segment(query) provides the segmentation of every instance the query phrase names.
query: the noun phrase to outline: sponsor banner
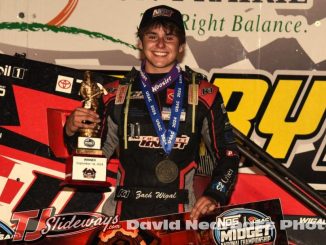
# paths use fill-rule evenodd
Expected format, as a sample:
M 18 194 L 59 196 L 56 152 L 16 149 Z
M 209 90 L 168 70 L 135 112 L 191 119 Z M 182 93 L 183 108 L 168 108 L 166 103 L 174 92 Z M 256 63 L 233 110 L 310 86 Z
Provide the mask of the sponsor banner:
M 224 245 L 231 244 L 299 244 L 308 242 L 312 237 L 306 235 L 312 233 L 316 235 L 314 241 L 322 245 L 322 235 L 326 227 L 325 219 L 308 216 L 283 216 L 280 201 L 276 199 L 220 207 L 196 220 L 192 220 L 189 213 L 179 213 L 161 216 L 149 217 L 133 220 L 120 221 L 118 216 L 108 216 L 95 212 L 72 212 L 56 214 L 53 207 L 41 209 L 14 212 L 11 217 L 11 228 L 4 222 L 0 220 L 0 241 L 10 241 L 14 244 L 24 242 L 39 244 L 59 243 L 68 244 L 96 244 L 100 242 L 107 244 L 115 244 L 120 241 L 127 241 L 131 244 L 153 244 L 153 240 L 157 244 L 208 244 Z
M 68 241 L 81 244 L 92 244 L 99 240 L 108 244 L 115 244 L 120 241 L 129 241 L 129 244 L 153 244 L 153 240 L 158 244 L 215 244 L 219 245 L 234 244 L 287 244 L 286 228 L 282 227 L 283 217 L 279 200 L 271 200 L 233 206 L 227 206 L 218 208 L 197 220 L 190 219 L 190 213 L 179 213 L 168 215 L 143 218 L 136 220 L 119 221 L 119 216 L 107 216 L 100 213 L 92 212 L 75 212 L 56 214 L 53 207 L 37 210 L 33 210 L 14 212 L 11 217 L 13 230 L 1 222 L 1 240 L 11 240 L 14 242 L 25 242 L 41 244 L 48 244 L 49 241 L 60 243 L 68 244 Z M 80 236 L 84 239 L 81 243 Z

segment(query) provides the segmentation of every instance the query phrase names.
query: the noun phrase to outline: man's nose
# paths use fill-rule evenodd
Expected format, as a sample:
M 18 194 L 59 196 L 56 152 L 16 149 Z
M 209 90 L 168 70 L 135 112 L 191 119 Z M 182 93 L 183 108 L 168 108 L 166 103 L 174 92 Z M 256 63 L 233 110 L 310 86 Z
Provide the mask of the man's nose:
M 160 47 L 164 47 L 165 45 L 165 38 L 163 37 L 159 37 L 157 41 L 157 46 Z

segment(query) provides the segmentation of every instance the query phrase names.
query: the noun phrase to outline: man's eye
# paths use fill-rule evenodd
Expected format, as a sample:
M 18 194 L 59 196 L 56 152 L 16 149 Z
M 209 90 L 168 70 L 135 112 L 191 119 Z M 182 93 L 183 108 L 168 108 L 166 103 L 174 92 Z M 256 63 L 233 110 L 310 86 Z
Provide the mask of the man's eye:
M 169 36 L 166 36 L 165 40 L 166 38 L 166 41 L 169 41 L 170 42 L 175 40 L 177 38 L 173 35 Z
M 156 40 L 157 38 L 157 36 L 155 35 L 147 35 L 148 39 L 152 40 Z

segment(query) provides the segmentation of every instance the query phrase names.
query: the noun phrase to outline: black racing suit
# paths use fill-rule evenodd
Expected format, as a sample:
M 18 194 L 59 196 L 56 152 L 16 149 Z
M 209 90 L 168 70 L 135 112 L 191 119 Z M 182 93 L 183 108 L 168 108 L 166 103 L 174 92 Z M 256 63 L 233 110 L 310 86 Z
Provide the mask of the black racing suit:
M 212 197 L 223 205 L 227 202 L 236 179 L 239 160 L 231 127 L 223 103 L 221 95 L 217 87 L 204 80 L 200 73 L 195 76 L 189 71 L 183 73 L 185 85 L 183 108 L 177 137 L 172 151 L 167 157 L 161 146 L 143 97 L 140 86 L 140 80 L 138 72 L 130 78 L 111 83 L 105 87 L 110 93 L 104 98 L 105 102 L 104 141 L 103 150 L 109 159 L 116 151 L 120 161 L 118 173 L 118 185 L 115 192 L 106 202 L 103 207 L 103 213 L 110 215 L 118 212 L 121 220 L 190 211 L 195 202 L 193 187 L 193 179 L 199 158 L 199 146 L 202 136 L 215 165 L 211 182 L 204 192 L 204 195 Z M 157 104 L 164 116 L 165 127 L 168 127 L 168 117 L 173 97 L 174 82 L 171 86 L 155 94 Z M 161 182 L 157 170 L 157 165 L 166 158 L 176 163 L 178 172 L 176 179 L 172 179 Z M 198 86 L 198 95 L 193 96 L 190 88 L 193 84 L 192 77 L 196 77 L 195 82 Z M 149 74 L 150 80 L 154 82 L 166 74 Z M 128 99 L 128 87 L 132 83 L 127 116 L 125 109 Z M 169 175 L 164 177 L 169 179 Z

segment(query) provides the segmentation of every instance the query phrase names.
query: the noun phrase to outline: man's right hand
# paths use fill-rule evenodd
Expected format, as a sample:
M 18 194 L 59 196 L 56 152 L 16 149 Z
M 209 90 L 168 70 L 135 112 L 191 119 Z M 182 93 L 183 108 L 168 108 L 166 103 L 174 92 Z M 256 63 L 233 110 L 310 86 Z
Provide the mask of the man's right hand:
M 95 112 L 91 110 L 82 107 L 75 109 L 68 117 L 66 121 L 65 128 L 66 133 L 69 137 L 70 136 L 74 135 L 80 128 L 88 129 L 86 128 L 91 129 L 95 128 L 100 121 L 99 115 Z

